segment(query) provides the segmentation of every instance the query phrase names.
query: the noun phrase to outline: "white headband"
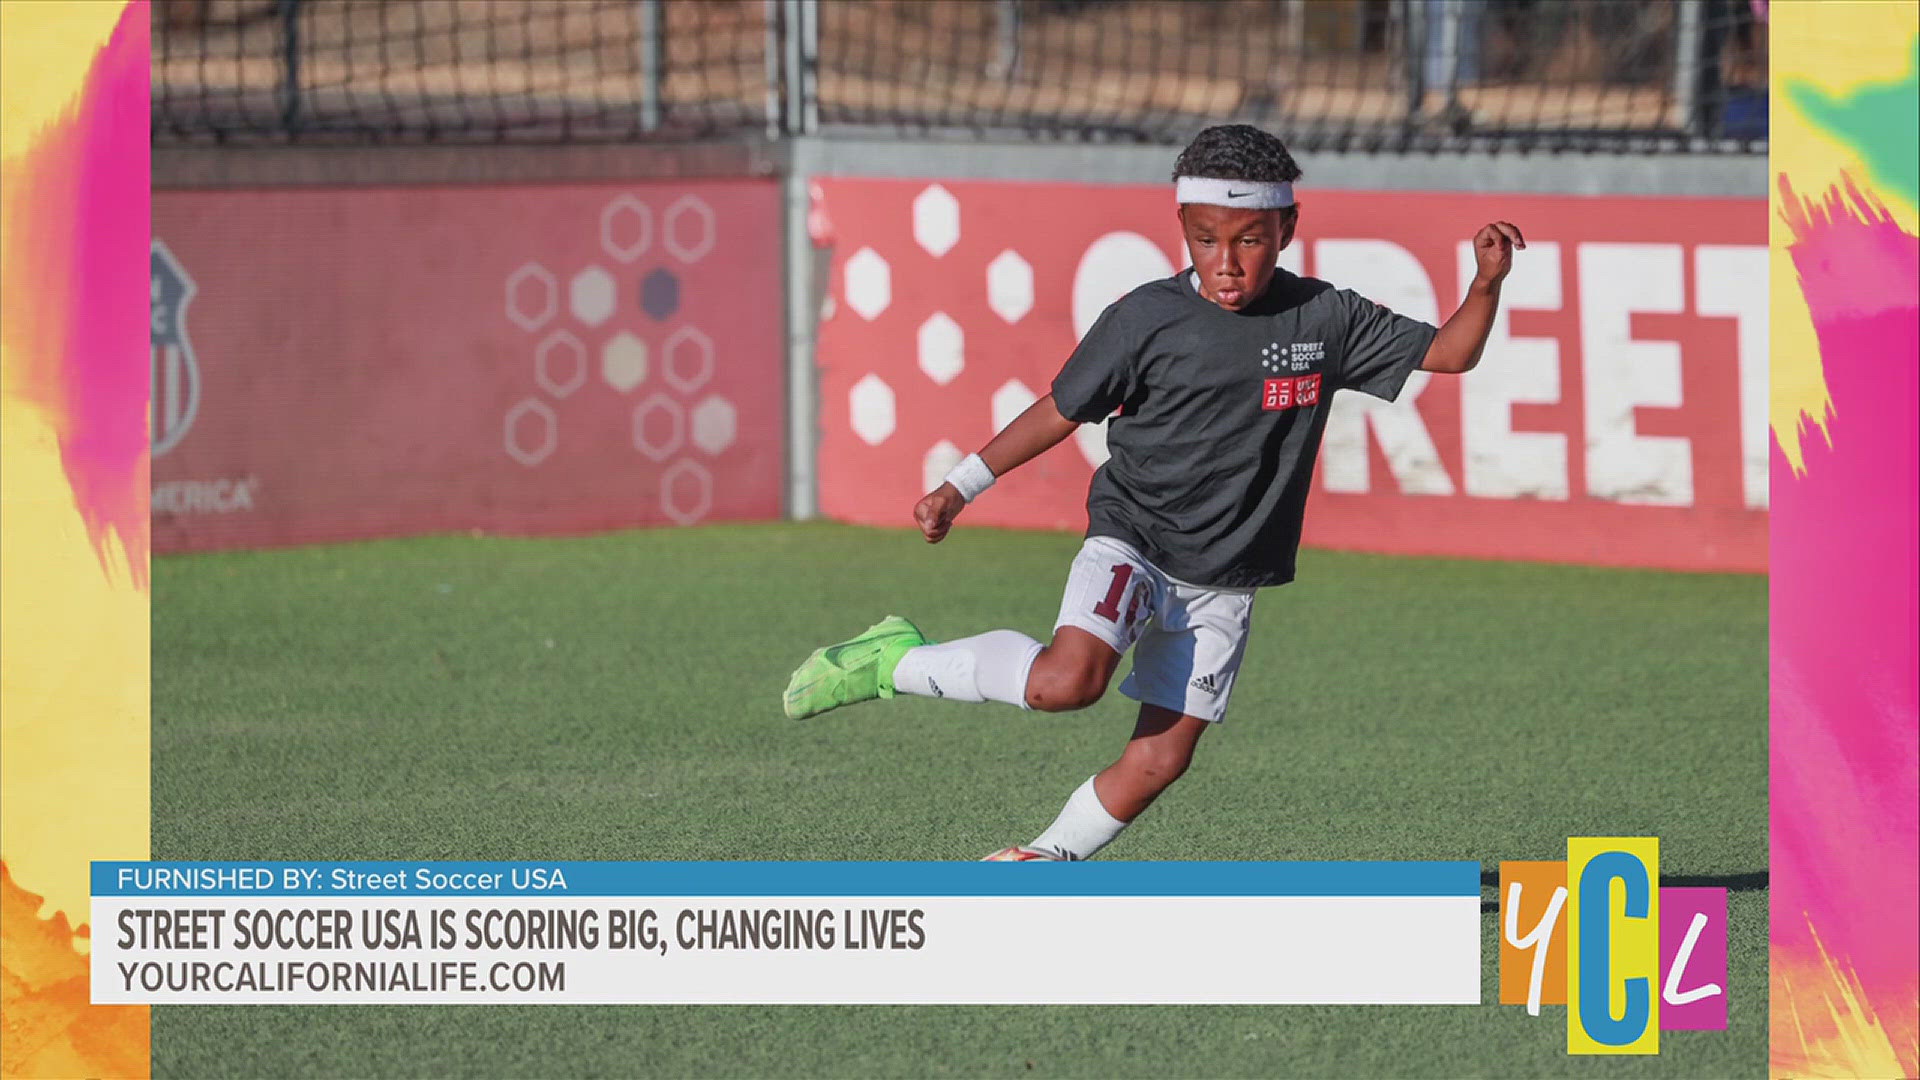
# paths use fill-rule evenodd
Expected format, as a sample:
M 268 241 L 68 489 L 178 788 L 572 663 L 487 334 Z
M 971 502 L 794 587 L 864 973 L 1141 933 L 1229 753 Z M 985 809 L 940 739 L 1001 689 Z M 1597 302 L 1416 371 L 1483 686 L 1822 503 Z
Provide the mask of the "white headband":
M 1294 206 L 1294 200 L 1291 182 L 1256 182 L 1184 176 L 1176 179 L 1176 199 L 1179 204 L 1194 203 L 1253 209 L 1279 209 Z

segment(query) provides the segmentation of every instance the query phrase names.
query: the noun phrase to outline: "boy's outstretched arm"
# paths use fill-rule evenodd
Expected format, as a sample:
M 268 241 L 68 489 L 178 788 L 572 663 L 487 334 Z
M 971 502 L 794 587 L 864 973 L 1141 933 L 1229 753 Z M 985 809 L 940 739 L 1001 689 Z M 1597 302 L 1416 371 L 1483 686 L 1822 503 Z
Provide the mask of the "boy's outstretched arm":
M 1460 306 L 1437 332 L 1421 364 L 1421 369 L 1430 372 L 1457 374 L 1472 370 L 1480 360 L 1498 305 L 1501 284 L 1512 268 L 1512 251 L 1526 246 L 1519 229 L 1510 223 L 1502 221 L 1486 225 L 1473 239 L 1478 271 Z
M 1042 397 L 1005 427 L 978 454 L 994 477 L 1002 476 L 1066 439 L 1079 425 L 1061 415 L 1050 393 Z M 914 518 L 929 543 L 936 543 L 943 539 L 966 502 L 961 493 L 951 482 L 944 482 L 915 505 Z

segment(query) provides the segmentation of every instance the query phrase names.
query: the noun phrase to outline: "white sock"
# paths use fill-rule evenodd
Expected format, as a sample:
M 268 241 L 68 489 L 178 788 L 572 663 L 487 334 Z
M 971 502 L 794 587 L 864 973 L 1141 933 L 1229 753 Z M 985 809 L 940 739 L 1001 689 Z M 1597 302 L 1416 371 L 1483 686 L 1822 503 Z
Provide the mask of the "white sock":
M 1129 824 L 1113 817 L 1099 801 L 1092 777 L 1075 790 L 1052 825 L 1028 846 L 1070 860 L 1088 859 L 1113 840 Z
M 1032 638 L 1014 630 L 997 630 L 936 645 L 919 646 L 905 652 L 890 678 L 897 692 L 971 702 L 998 701 L 1026 708 L 1026 684 L 1034 661 L 1043 646 Z

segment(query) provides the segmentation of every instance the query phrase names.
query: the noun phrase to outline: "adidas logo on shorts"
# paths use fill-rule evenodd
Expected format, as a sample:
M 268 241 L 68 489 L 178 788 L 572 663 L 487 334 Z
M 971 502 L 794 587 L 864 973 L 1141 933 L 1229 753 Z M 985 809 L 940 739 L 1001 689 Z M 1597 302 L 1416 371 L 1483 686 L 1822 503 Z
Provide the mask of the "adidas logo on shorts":
M 1195 678 L 1189 683 L 1190 687 L 1200 690 L 1209 695 L 1217 695 L 1219 691 L 1218 678 L 1216 674 L 1209 673 Z

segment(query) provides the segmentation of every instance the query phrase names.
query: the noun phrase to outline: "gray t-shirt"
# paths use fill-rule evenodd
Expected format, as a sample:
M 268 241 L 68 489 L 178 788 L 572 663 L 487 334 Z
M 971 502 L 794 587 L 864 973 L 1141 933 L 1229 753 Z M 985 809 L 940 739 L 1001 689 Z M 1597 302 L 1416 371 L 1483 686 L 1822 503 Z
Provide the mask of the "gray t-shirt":
M 1293 579 L 1304 508 L 1332 394 L 1350 388 L 1392 401 L 1422 359 L 1437 330 L 1351 292 L 1280 269 L 1265 294 L 1241 313 L 1223 309 L 1198 293 L 1188 271 L 1143 285 L 1109 306 L 1091 327 L 1052 384 L 1053 398 L 1062 416 L 1082 423 L 1108 421 L 1109 461 L 1095 472 L 1088 496 L 1089 535 L 1128 541 L 1171 578 L 1194 585 L 1240 588 L 1283 584 Z

